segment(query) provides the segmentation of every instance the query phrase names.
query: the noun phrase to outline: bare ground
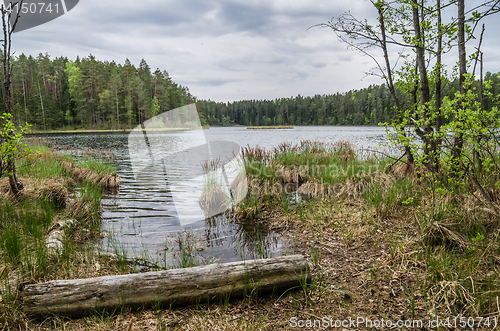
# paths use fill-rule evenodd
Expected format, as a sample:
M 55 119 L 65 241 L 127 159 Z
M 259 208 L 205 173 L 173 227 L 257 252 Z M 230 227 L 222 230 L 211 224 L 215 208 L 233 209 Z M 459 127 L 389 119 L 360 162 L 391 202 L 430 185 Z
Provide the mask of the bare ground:
M 70 330 L 269 330 L 307 329 L 321 329 L 358 330 L 373 329 L 382 321 L 414 323 L 409 329 L 429 330 L 430 313 L 434 308 L 428 301 L 428 295 L 419 292 L 425 281 L 422 277 L 423 263 L 418 260 L 418 248 L 416 234 L 410 222 L 394 217 L 376 221 L 379 217 L 375 214 L 370 218 L 360 211 L 361 205 L 346 203 L 325 211 L 323 219 L 299 221 L 295 216 L 275 216 L 262 221 L 281 234 L 290 237 L 294 244 L 293 250 L 308 257 L 312 273 L 311 284 L 306 288 L 298 288 L 284 294 L 266 295 L 234 299 L 228 302 L 169 309 L 159 308 L 139 311 L 125 310 L 112 316 L 106 315 L 88 317 L 76 320 L 64 319 L 52 320 L 53 325 L 31 324 L 32 329 L 49 329 L 53 327 Z

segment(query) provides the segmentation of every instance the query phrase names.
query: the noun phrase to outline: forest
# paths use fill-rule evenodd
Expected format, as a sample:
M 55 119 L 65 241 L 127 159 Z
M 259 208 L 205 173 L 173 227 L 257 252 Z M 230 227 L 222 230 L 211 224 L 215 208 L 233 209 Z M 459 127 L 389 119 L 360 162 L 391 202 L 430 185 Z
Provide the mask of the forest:
M 127 59 L 123 65 L 115 62 L 99 61 L 92 55 L 72 61 L 65 57 L 57 57 L 52 60 L 49 54 L 41 54 L 37 57 L 22 55 L 13 58 L 12 88 L 13 92 L 14 122 L 19 125 L 25 122 L 30 123 L 34 131 L 88 129 L 129 129 L 163 112 L 188 104 L 196 102 L 202 125 L 215 126 L 250 125 L 377 125 L 382 122 L 389 122 L 394 118 L 393 101 L 386 85 L 371 85 L 364 89 L 325 95 L 285 97 L 272 100 L 246 100 L 230 102 L 217 102 L 209 100 L 199 100 L 189 92 L 189 88 L 176 83 L 166 70 L 155 69 L 154 73 L 143 58 L 138 68 Z M 497 75 L 488 72 L 484 78 L 491 81 L 491 92 L 496 96 L 500 91 L 500 80 Z M 443 96 L 453 96 L 458 89 L 458 81 L 445 81 L 442 91 Z M 403 109 L 408 109 L 412 103 L 406 93 L 396 90 Z M 486 109 L 491 108 L 493 102 L 486 98 L 485 105 Z M 5 106 L 2 101 L 0 111 Z
M 394 104 L 386 84 L 374 85 L 358 90 L 353 90 L 343 93 L 309 96 L 305 97 L 300 95 L 289 98 L 281 98 L 273 100 L 246 100 L 226 103 L 201 100 L 197 101 L 197 107 L 201 120 L 210 125 L 218 126 L 243 125 L 247 126 L 292 125 L 377 125 L 381 123 L 390 123 L 394 116 Z M 492 80 L 491 92 L 496 96 L 500 90 L 500 79 L 497 74 L 487 72 L 484 80 Z M 441 94 L 452 98 L 458 89 L 458 80 L 446 83 Z M 409 109 L 412 103 L 409 97 L 400 90 L 395 90 L 403 109 Z M 485 97 L 485 109 L 489 109 L 494 105 L 495 101 Z
M 128 129 L 162 112 L 194 102 L 194 98 L 187 88 L 175 83 L 166 71 L 155 70 L 153 73 L 144 59 L 136 68 L 127 58 L 123 65 L 111 62 L 97 60 L 93 55 L 73 61 L 61 56 L 52 60 L 48 54 L 40 54 L 36 57 L 21 55 L 13 59 L 12 79 L 14 104 L 13 119 L 16 124 L 27 122 L 32 125 L 34 130 L 40 131 L 54 129 Z

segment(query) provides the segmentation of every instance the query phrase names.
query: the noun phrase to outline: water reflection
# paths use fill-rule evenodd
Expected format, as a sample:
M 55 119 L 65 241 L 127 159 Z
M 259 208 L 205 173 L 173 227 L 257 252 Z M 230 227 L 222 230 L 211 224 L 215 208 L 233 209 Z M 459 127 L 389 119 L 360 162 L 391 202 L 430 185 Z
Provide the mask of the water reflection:
M 281 236 L 273 232 L 264 224 L 253 221 L 244 221 L 238 220 L 226 214 L 215 217 L 206 220 L 205 239 L 208 248 L 222 247 L 227 246 L 228 254 L 244 259 L 266 258 L 283 254 L 284 242 Z
M 168 266 L 176 265 L 180 256 L 179 240 L 186 240 L 186 235 L 193 243 L 193 254 L 203 263 L 207 263 L 214 259 L 223 262 L 257 258 L 264 256 L 278 256 L 283 254 L 289 245 L 287 241 L 260 223 L 237 222 L 229 216 L 221 215 L 207 219 L 199 215 L 195 222 L 184 227 L 180 225 L 174 197 L 178 199 L 192 191 L 188 182 L 175 186 L 164 177 L 158 182 L 158 169 L 151 165 L 142 171 L 139 178 L 135 179 L 130 159 L 127 133 L 83 133 L 81 134 L 62 134 L 38 135 L 46 138 L 55 139 L 57 143 L 82 149 L 88 147 L 92 148 L 111 149 L 117 156 L 115 164 L 122 181 L 119 191 L 106 193 L 103 199 L 102 229 L 109 234 L 102 242 L 103 249 L 113 253 L 134 257 L 143 258 L 159 265 Z M 331 141 L 349 139 L 361 146 L 375 148 L 384 138 L 384 129 L 376 127 L 298 127 L 293 130 L 247 130 L 243 127 L 235 128 L 213 128 L 204 131 L 207 141 L 226 141 L 229 135 L 231 140 L 241 146 L 249 145 L 270 148 L 283 141 L 297 143 L 304 139 Z M 164 133 L 173 142 L 181 140 L 181 132 Z M 179 164 L 179 170 L 185 165 Z M 150 184 L 144 186 L 144 180 Z

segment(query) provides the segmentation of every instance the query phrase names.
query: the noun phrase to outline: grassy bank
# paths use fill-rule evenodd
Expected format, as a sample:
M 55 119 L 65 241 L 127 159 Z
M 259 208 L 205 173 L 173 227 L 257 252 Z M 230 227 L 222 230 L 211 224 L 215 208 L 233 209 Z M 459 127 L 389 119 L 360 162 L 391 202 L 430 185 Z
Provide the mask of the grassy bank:
M 281 324 L 271 321 L 277 317 L 265 318 L 269 324 L 286 328 L 291 317 L 314 320 L 318 317 L 332 317 L 333 321 L 362 318 L 372 320 L 421 320 L 427 325 L 437 318 L 451 326 L 462 317 L 474 317 L 475 328 L 482 321 L 481 327 L 493 327 L 500 316 L 499 300 L 500 292 L 499 264 L 500 240 L 499 216 L 482 197 L 473 182 L 463 177 L 455 184 L 448 180 L 446 174 L 434 182 L 425 172 L 419 173 L 403 163 L 393 164 L 394 160 L 370 155 L 360 158 L 348 143 L 326 143 L 304 141 L 297 145 L 282 144 L 273 150 L 249 149 L 244 151 L 251 192 L 236 211 L 240 217 L 268 223 L 273 228 L 292 237 L 301 251 L 308 255 L 315 272 L 313 285 L 305 290 L 303 299 L 291 299 L 295 308 L 280 316 Z M 500 198 L 497 182 L 500 174 L 494 174 L 487 177 L 478 175 L 496 209 Z
M 113 313 L 98 313 L 82 319 L 49 318 L 44 322 L 28 320 L 27 325 L 21 323 L 22 313 L 2 313 L 11 320 L 10 328 L 50 329 L 171 330 L 286 330 L 301 326 L 330 326 L 335 330 L 343 321 L 356 320 L 355 329 L 374 329 L 373 323 L 386 321 L 406 323 L 407 329 L 460 329 L 461 317 L 470 325 L 492 330 L 499 318 L 500 283 L 499 274 L 500 234 L 497 213 L 488 207 L 465 177 L 459 187 L 447 181 L 430 181 L 426 175 L 393 160 L 376 154 L 362 154 L 346 142 L 328 143 L 304 141 L 296 145 L 282 144 L 271 150 L 248 148 L 243 150 L 249 190 L 247 197 L 231 212 L 237 221 L 264 225 L 291 240 L 293 252 L 307 256 L 312 272 L 311 283 L 282 294 L 263 296 L 252 293 L 233 301 L 229 297 L 189 307 L 168 309 L 158 307 L 146 310 L 122 309 Z M 90 263 L 80 265 L 87 267 L 86 275 L 131 272 L 112 261 L 104 268 L 99 256 L 94 254 Z M 481 180 L 495 206 L 500 200 L 497 174 Z M 179 259 L 181 268 L 195 264 L 189 250 Z M 19 255 L 15 253 L 1 253 L 9 269 Z M 34 280 L 51 279 L 48 272 L 44 278 L 31 271 Z M 14 296 L 7 300 L 9 307 L 18 307 Z M 26 264 L 25 270 L 32 270 L 27 262 L 17 262 L 17 266 Z M 446 325 L 434 328 L 436 318 Z M 21 226 L 22 231 L 31 231 L 30 224 Z M 80 276 L 79 271 L 62 277 Z M 69 253 L 85 258 L 84 253 Z M 95 261 L 101 266 L 99 271 L 94 266 Z
M 30 324 L 36 326 L 39 322 L 30 322 L 22 310 L 22 301 L 18 292 L 20 284 L 32 283 L 50 280 L 84 277 L 112 274 L 122 272 L 118 262 L 109 256 L 101 255 L 95 250 L 93 242 L 101 237 L 100 224 L 100 202 L 104 190 L 115 189 L 119 186 L 119 179 L 113 166 L 106 162 L 88 157 L 74 158 L 70 156 L 56 154 L 45 140 L 32 139 L 29 144 L 35 152 L 33 158 L 20 159 L 17 163 L 19 177 L 25 187 L 18 196 L 12 195 L 7 177 L 0 178 L 0 330 L 10 330 L 28 328 Z

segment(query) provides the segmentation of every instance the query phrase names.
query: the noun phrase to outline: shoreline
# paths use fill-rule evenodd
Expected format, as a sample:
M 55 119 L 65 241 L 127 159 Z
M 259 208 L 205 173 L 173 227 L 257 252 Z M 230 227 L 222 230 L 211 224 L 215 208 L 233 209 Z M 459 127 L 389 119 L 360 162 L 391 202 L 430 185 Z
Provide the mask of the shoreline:
M 499 262 L 497 256 L 500 251 L 498 225 L 491 222 L 492 213 L 484 209 L 481 201 L 471 199 L 465 190 L 450 192 L 433 199 L 427 182 L 421 180 L 416 170 L 408 167 L 403 163 L 395 166 L 392 159 L 378 158 L 361 160 L 349 142 L 324 142 L 306 141 L 300 145 L 283 147 L 267 153 L 258 146 L 245 151 L 248 193 L 232 212 L 234 222 L 262 223 L 272 232 L 291 238 L 293 254 L 301 254 L 307 259 L 311 274 L 309 280 L 289 291 L 262 296 L 256 292 L 246 293 L 242 299 L 230 296 L 209 298 L 195 308 L 153 309 L 138 310 L 128 307 L 112 313 L 104 323 L 96 319 L 98 313 L 77 319 L 58 320 L 47 317 L 59 329 L 82 328 L 131 329 L 131 325 L 146 330 L 156 330 L 158 325 L 171 325 L 173 330 L 225 328 L 231 322 L 229 329 L 286 330 L 302 325 L 327 325 L 333 327 L 361 319 L 374 324 L 383 321 L 416 321 L 429 326 L 434 319 L 445 320 L 450 314 L 449 297 L 462 305 L 459 314 L 496 316 L 500 278 L 490 270 Z M 134 269 L 135 265 L 117 251 L 115 260 L 90 255 L 79 260 L 78 275 L 109 275 L 148 272 L 148 268 Z M 40 323 L 21 312 L 0 310 L 14 324 L 23 319 L 31 329 L 41 329 Z M 184 267 L 192 266 L 197 246 L 184 239 L 183 249 Z M 254 239 L 253 248 L 259 257 L 272 257 L 260 237 Z M 434 221 L 433 201 L 441 208 L 442 221 Z M 459 288 L 464 297 L 455 296 L 454 288 Z M 15 299 L 10 299 L 8 307 L 17 307 Z M 443 286 L 451 286 L 451 292 L 443 292 Z M 86 231 L 81 231 L 78 238 L 86 238 Z M 63 279 L 81 278 L 66 274 Z M 451 263 L 456 274 L 449 273 Z M 482 306 L 470 305 L 478 301 Z M 457 219 L 465 221 L 454 224 Z
M 119 130 L 115 129 L 78 129 L 76 130 L 52 130 L 44 131 L 34 130 L 30 133 L 26 135 L 52 134 L 65 134 L 69 133 L 73 134 L 78 133 L 129 133 L 135 130 L 131 129 L 123 129 Z M 189 130 L 189 128 L 171 128 L 167 130 L 164 130 L 160 128 L 158 129 L 150 129 L 147 131 L 180 131 Z M 202 126 L 203 130 L 211 128 L 208 126 Z
M 245 128 L 249 130 L 269 130 L 286 129 L 293 129 L 296 127 L 290 126 L 249 126 Z
M 265 129 L 295 129 L 299 127 L 321 127 L 344 128 L 355 127 L 378 128 L 383 128 L 383 126 L 375 125 L 314 125 L 274 126 L 255 126 L 234 125 L 230 126 L 202 126 L 202 130 L 207 130 L 211 128 L 242 128 L 254 130 Z M 113 129 L 77 129 L 75 130 L 50 130 L 46 131 L 40 130 L 32 130 L 32 132 L 26 135 L 54 134 L 81 133 L 129 133 L 134 130 L 128 129 L 119 129 L 121 130 Z M 189 128 L 173 128 L 165 131 L 179 131 L 186 130 Z M 162 129 L 151 129 L 147 131 L 162 131 Z

